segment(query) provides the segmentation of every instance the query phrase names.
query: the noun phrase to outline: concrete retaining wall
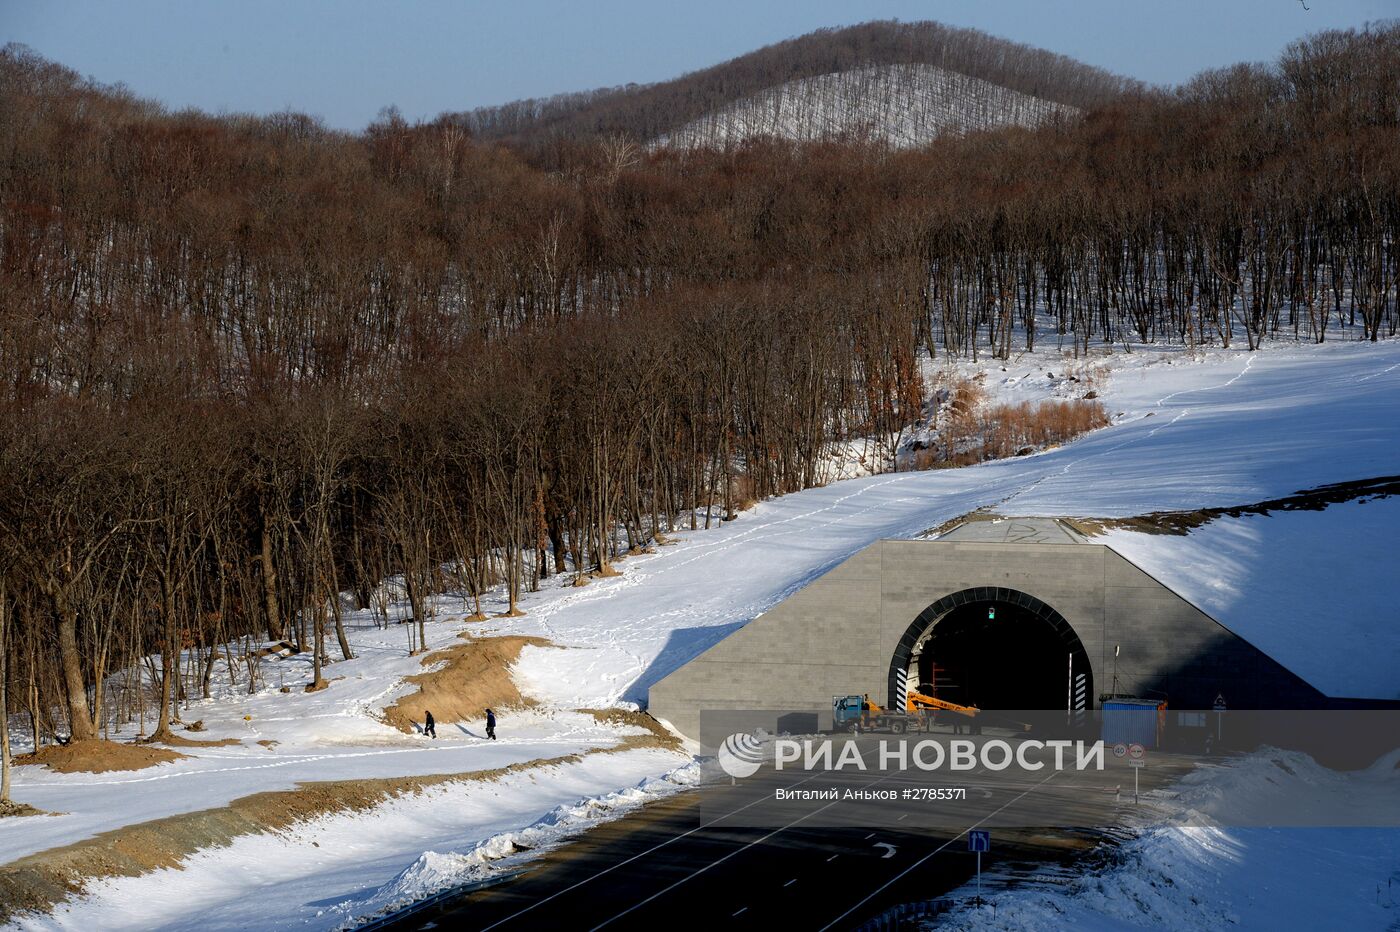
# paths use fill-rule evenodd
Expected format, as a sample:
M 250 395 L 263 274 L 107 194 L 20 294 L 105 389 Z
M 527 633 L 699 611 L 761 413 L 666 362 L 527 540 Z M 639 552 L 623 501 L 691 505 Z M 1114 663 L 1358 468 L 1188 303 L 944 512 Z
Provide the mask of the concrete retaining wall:
M 1094 697 L 1113 690 L 1115 644 L 1119 649 L 1116 692 L 1150 696 L 1164 694 L 1173 708 L 1209 708 L 1218 693 L 1226 696 L 1231 708 L 1317 708 L 1327 702 L 1317 691 L 1105 546 L 1088 544 L 1059 545 L 937 541 L 880 541 L 865 549 L 654 685 L 649 692 L 649 712 L 698 742 L 700 710 L 812 710 L 827 727 L 832 696 L 864 693 L 889 705 L 889 677 L 895 650 L 919 615 L 938 600 L 964 590 L 991 587 L 1024 593 L 1051 607 L 1069 623 L 1091 661 Z

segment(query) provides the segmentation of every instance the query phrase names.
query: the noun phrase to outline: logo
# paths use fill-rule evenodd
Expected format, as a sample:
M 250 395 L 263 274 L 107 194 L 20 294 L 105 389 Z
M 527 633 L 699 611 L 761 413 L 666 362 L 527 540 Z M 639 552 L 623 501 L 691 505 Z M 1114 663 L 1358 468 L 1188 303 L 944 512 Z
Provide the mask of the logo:
M 753 776 L 759 769 L 763 760 L 762 746 L 758 739 L 751 735 L 742 733 L 735 733 L 726 738 L 718 750 L 717 759 L 722 770 L 728 775 L 734 778 L 745 778 Z

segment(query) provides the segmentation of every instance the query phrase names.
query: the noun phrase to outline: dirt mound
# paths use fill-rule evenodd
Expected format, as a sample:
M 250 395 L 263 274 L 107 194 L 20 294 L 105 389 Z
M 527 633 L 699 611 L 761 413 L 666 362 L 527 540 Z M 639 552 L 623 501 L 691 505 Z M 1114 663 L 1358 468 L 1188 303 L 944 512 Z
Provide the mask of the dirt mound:
M 27 804 L 19 803 L 10 800 L 0 800 L 0 818 L 37 815 L 41 815 L 45 812 Z
M 406 682 L 416 685 L 418 690 L 401 698 L 385 709 L 385 718 L 393 726 L 406 733 L 414 732 L 424 719 L 424 710 L 431 710 L 437 723 L 449 723 L 480 719 L 486 707 L 499 709 L 528 707 L 534 703 L 520 693 L 509 672 L 524 646 L 554 646 L 544 638 L 521 636 L 505 636 L 473 638 L 463 634 L 464 642 L 423 657 L 423 666 L 442 664 L 440 669 L 407 677 Z
M 22 765 L 39 764 L 61 773 L 127 771 L 143 769 L 186 757 L 175 751 L 143 745 L 135 745 L 103 740 L 75 741 L 65 745 L 49 745 L 35 752 L 15 757 L 15 763 Z
M 683 748 L 680 739 L 674 734 L 668 731 L 649 715 L 643 712 L 618 709 L 589 709 L 585 708 L 578 711 L 591 715 L 600 722 L 607 724 L 633 727 L 645 730 L 648 734 L 628 736 L 622 740 L 627 749 L 644 748 L 656 748 L 679 751 Z
M 1283 497 L 1240 506 L 1207 508 L 1188 511 L 1163 511 L 1125 518 L 1077 518 L 1070 522 L 1082 533 L 1092 538 L 1109 530 L 1122 529 L 1143 533 L 1182 536 L 1221 517 L 1266 516 L 1278 511 L 1322 511 L 1331 505 L 1357 501 L 1364 503 L 1400 494 L 1400 476 L 1379 477 L 1320 486 Z

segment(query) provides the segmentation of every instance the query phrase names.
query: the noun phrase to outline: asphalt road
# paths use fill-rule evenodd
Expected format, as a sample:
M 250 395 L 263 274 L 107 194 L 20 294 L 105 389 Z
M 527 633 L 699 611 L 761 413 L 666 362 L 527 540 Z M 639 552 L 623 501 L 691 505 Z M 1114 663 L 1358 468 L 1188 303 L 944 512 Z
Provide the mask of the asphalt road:
M 906 772 L 820 773 L 764 771 L 733 786 L 709 786 L 668 799 L 595 829 L 536 860 L 517 878 L 470 894 L 433 912 L 418 914 L 397 929 L 618 929 L 749 925 L 801 929 L 847 929 L 895 905 L 939 897 L 972 878 L 976 859 L 967 850 L 966 831 L 974 827 L 992 827 L 993 849 L 983 864 L 1066 862 L 1101 841 L 1104 832 L 1132 817 L 1132 771 L 1111 758 L 1105 771 L 975 772 L 911 779 Z M 895 789 L 936 785 L 967 788 L 967 800 L 945 803 L 815 801 L 774 804 L 773 789 Z M 1157 754 L 1141 773 L 1144 792 L 1190 768 L 1190 761 Z M 878 735 L 861 739 L 862 746 L 874 745 Z

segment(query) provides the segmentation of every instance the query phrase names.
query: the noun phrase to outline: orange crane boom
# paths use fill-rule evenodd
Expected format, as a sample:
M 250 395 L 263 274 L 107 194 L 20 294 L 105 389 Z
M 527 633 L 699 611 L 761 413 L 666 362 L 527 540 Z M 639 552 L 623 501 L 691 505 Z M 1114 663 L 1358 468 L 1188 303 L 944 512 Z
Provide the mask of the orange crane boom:
M 960 705 L 916 692 L 911 690 L 908 694 L 906 704 L 906 712 L 916 713 L 934 709 L 955 712 L 970 717 L 975 717 L 980 711 L 977 707 Z

